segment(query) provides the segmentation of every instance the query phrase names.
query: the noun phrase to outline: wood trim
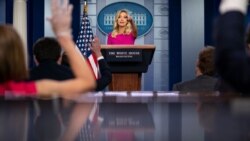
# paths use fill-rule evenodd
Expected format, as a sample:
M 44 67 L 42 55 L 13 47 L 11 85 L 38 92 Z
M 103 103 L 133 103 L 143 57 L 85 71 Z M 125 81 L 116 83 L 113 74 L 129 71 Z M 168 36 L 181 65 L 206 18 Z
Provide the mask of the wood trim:
M 155 49 L 155 45 L 101 45 L 101 49 L 127 49 L 131 48 L 136 49 Z
M 112 75 L 112 81 L 109 86 L 109 90 L 112 91 L 140 91 L 141 89 L 141 73 L 115 73 L 113 74 Z

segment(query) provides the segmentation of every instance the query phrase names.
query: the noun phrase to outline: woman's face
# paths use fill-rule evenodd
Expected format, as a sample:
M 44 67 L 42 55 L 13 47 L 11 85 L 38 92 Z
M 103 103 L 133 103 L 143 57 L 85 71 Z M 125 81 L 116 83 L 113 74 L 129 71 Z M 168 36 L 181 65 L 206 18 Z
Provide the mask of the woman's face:
M 128 21 L 128 17 L 127 13 L 123 12 L 121 12 L 118 18 L 118 23 L 119 27 L 125 27 L 127 25 Z

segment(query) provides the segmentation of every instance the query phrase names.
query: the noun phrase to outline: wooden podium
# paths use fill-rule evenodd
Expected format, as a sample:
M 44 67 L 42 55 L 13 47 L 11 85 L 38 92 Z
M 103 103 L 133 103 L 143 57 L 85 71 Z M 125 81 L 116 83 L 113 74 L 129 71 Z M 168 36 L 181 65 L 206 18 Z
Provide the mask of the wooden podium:
M 152 61 L 153 55 L 155 50 L 155 46 L 153 45 L 101 45 L 101 50 L 104 57 L 111 69 L 112 75 L 112 81 L 110 85 L 109 86 L 109 90 L 112 91 L 140 91 L 141 89 L 141 74 L 147 72 L 148 68 Z

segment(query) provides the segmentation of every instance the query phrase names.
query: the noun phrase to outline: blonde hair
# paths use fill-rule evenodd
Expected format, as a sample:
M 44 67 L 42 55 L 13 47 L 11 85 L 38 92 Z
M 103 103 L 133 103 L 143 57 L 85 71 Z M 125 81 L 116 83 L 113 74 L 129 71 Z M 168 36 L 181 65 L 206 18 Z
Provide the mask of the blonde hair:
M 127 11 L 125 10 L 119 10 L 116 14 L 113 26 L 113 30 L 111 34 L 112 37 L 116 37 L 118 33 L 119 30 L 118 19 L 121 13 L 127 13 L 125 14 L 129 15 Z M 132 27 L 130 22 L 128 22 L 125 29 L 125 34 L 130 34 L 132 31 Z
M 15 81 L 19 81 L 24 80 L 28 78 L 28 71 L 26 65 L 24 50 L 23 44 L 21 38 L 13 27 L 9 25 L 0 25 L 0 73 L 0 82 L 4 82 L 12 80 Z

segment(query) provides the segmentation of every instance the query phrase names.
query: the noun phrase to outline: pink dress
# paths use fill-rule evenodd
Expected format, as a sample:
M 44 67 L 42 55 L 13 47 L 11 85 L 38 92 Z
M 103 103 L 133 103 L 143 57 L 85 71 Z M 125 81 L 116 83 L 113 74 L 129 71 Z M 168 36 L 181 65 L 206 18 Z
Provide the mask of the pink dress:
M 35 96 L 37 92 L 36 85 L 35 87 L 35 83 L 34 81 L 28 82 L 24 82 L 26 81 L 21 82 L 7 81 L 9 82 L 0 83 L 0 96 L 8 95 L 9 94 L 13 96 Z
M 135 41 L 136 38 L 134 37 L 132 33 L 128 34 L 118 34 L 114 39 L 111 35 L 111 33 L 109 33 L 108 37 L 107 44 L 111 45 L 114 44 L 119 45 L 119 44 L 123 45 L 125 44 L 129 45 L 133 45 Z

